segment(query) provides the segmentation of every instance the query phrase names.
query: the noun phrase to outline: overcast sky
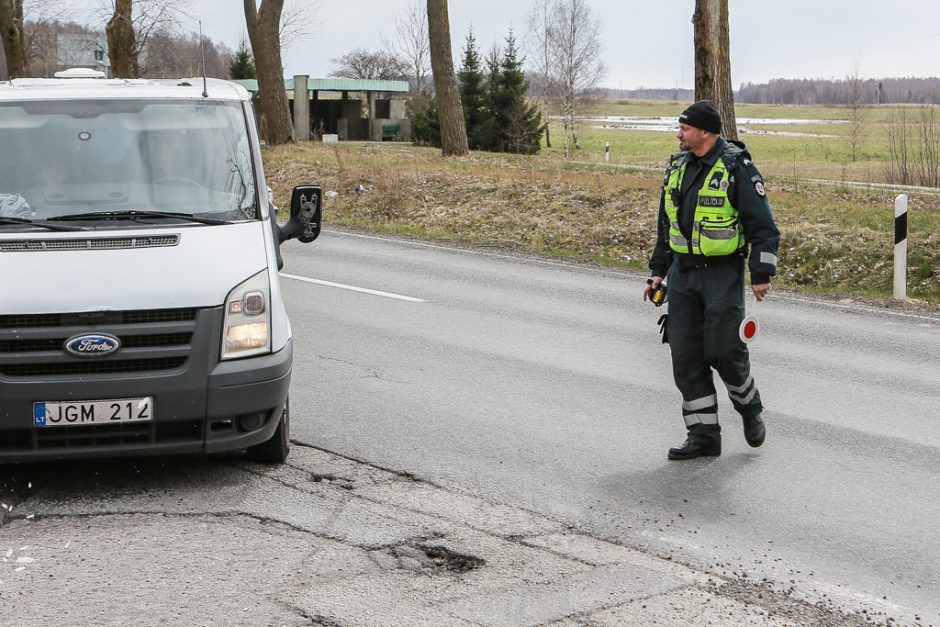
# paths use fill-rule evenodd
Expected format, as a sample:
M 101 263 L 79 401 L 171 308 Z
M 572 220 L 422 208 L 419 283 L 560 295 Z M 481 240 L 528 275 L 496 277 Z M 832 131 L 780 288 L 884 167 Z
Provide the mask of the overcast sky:
M 734 88 L 745 82 L 764 82 L 772 78 L 845 78 L 857 66 L 861 77 L 940 76 L 940 0 L 896 0 L 886 3 L 870 3 L 857 0 L 730 0 L 731 59 Z M 661 87 L 693 87 L 694 58 L 691 21 L 695 0 L 587 0 L 602 24 L 603 57 L 609 69 L 605 85 L 612 88 Z M 327 76 L 333 59 L 356 47 L 379 49 L 381 34 L 393 38 L 393 15 L 403 12 L 412 0 L 293 0 L 311 5 L 316 34 L 294 44 L 284 55 L 285 75 L 307 74 L 313 77 Z M 532 0 L 449 0 L 451 30 L 457 67 L 467 31 L 472 25 L 479 47 L 486 52 L 493 43 L 501 43 L 511 26 L 522 40 Z M 191 13 L 202 20 L 205 34 L 234 48 L 245 31 L 241 0 L 188 0 Z

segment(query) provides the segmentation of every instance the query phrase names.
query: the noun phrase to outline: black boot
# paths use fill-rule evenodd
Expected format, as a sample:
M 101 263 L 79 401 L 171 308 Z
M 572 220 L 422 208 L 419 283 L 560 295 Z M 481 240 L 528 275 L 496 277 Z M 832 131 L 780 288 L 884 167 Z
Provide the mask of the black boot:
M 765 439 L 765 426 L 760 414 L 755 415 L 757 416 L 743 418 L 743 426 L 746 442 L 752 447 L 760 447 L 763 443 Z
M 695 433 L 689 432 L 686 440 L 682 446 L 678 447 L 670 448 L 668 452 L 668 459 L 673 460 L 681 460 L 692 459 L 703 456 L 719 456 L 721 453 L 721 443 L 720 432 L 716 432 L 712 433 Z

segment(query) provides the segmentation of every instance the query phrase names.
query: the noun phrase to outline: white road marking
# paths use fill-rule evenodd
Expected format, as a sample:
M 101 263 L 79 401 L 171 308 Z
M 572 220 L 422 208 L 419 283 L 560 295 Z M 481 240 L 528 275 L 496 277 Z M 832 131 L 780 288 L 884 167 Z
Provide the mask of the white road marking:
M 331 287 L 394 299 L 408 302 L 419 303 L 427 302 L 426 300 L 392 293 L 365 288 L 337 283 L 284 273 L 280 273 L 280 276 L 286 278 L 308 283 Z
M 550 260 L 487 251 L 483 251 L 460 247 L 435 244 L 403 239 L 392 236 L 378 236 L 323 229 L 323 232 L 345 237 L 367 239 L 386 242 L 390 241 L 403 245 L 453 252 L 458 252 L 478 256 L 490 257 L 589 272 L 613 277 L 646 276 L 642 271 L 626 268 L 620 271 Z M 846 304 L 813 299 L 809 297 L 793 296 L 784 295 L 778 292 L 772 292 L 769 301 L 782 300 L 797 304 L 826 307 L 877 314 L 887 317 L 893 317 L 924 320 L 934 323 L 940 323 L 940 317 L 933 315 L 922 315 L 887 309 L 868 307 L 856 303 Z

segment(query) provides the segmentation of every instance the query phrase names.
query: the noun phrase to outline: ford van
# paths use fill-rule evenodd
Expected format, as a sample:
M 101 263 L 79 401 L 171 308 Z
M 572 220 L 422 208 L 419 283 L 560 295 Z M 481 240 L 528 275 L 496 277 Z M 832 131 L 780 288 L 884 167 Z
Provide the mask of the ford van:
M 249 94 L 240 85 L 220 80 L 125 80 L 94 78 L 18 79 L 0 84 L 0 463 L 121 455 L 211 453 L 245 449 L 257 462 L 282 463 L 289 451 L 292 333 L 279 285 L 280 245 L 286 240 L 313 241 L 320 231 L 322 193 L 315 185 L 294 188 L 288 222 L 279 226 L 264 175 L 258 130 Z

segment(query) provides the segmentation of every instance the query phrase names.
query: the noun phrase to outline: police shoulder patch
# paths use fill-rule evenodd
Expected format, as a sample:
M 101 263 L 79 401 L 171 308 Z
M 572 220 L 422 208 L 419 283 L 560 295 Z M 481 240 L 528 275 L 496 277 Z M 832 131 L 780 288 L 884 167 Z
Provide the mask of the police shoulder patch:
M 759 195 L 763 197 L 766 194 L 765 189 L 763 182 L 758 181 L 755 185 L 755 189 L 758 194 Z

